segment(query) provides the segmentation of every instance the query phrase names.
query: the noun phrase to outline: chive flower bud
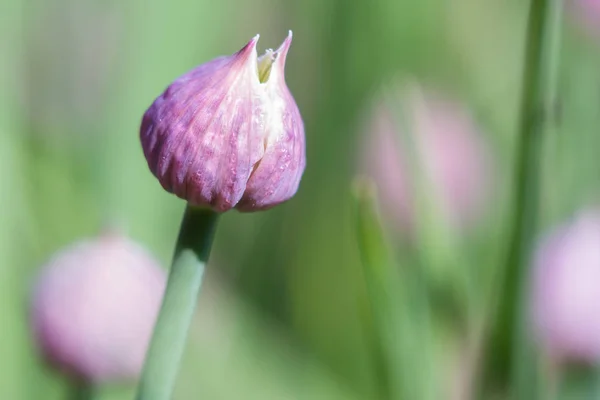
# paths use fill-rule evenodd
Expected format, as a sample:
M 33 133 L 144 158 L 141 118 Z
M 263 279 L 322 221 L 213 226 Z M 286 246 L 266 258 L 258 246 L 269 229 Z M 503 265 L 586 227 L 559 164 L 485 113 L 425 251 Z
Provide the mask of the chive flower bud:
M 35 283 L 31 303 L 31 320 L 34 336 L 44 358 L 50 365 L 74 378 L 96 384 L 111 382 L 129 381 L 137 378 L 141 371 L 147 347 L 160 306 L 166 282 L 166 275 L 164 271 L 144 248 L 123 236 L 115 233 L 107 233 L 97 238 L 80 241 L 57 253 L 42 269 Z
M 600 359 L 600 209 L 583 211 L 573 221 L 554 230 L 540 242 L 535 253 L 532 274 L 531 309 L 535 336 L 548 355 L 559 359 L 597 364 Z
M 483 134 L 463 105 L 433 92 L 425 92 L 421 96 L 400 94 L 402 108 L 393 101 L 380 100 L 370 113 L 360 156 L 361 169 L 374 179 L 378 186 L 384 214 L 401 230 L 412 231 L 418 223 L 417 194 L 419 179 L 425 183 L 423 187 L 430 193 L 437 212 L 453 228 L 464 228 L 473 224 L 480 218 L 487 204 L 487 194 L 491 177 L 490 156 Z
M 286 84 L 284 74 L 285 61 L 292 39 L 291 31 L 278 50 L 267 50 L 263 56 L 257 58 L 256 47 L 259 35 L 250 40 L 241 50 L 230 56 L 222 56 L 200 65 L 175 80 L 154 102 L 143 116 L 140 132 L 142 147 L 150 169 L 165 189 L 193 205 L 209 207 L 219 213 L 235 208 L 244 212 L 266 209 L 290 199 L 297 191 L 305 166 L 305 142 L 303 121 L 295 101 Z
M 569 12 L 571 18 L 576 26 L 580 28 L 583 33 L 588 35 L 592 38 L 596 40 L 600 38 L 600 0 L 574 0 L 567 3 L 567 9 Z

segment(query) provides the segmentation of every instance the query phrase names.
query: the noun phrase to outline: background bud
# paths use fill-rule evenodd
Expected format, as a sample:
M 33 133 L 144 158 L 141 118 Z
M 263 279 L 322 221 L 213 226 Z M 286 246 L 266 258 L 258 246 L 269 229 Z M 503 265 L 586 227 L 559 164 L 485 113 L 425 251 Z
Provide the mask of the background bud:
M 141 246 L 122 236 L 114 233 L 107 233 L 98 238 L 77 243 L 56 254 L 43 268 L 36 282 L 31 303 L 31 319 L 35 338 L 44 356 L 51 365 L 71 375 L 97 383 L 135 379 L 141 371 L 146 350 L 161 302 L 166 280 L 165 272 Z
M 540 343 L 548 353 L 555 357 L 597 363 L 600 358 L 600 209 L 582 211 L 574 221 L 558 228 L 552 232 L 539 244 L 534 258 L 531 299 L 532 314 L 535 334 Z
M 363 168 L 378 184 L 384 213 L 395 221 L 397 225 L 405 229 L 411 229 L 415 223 L 417 213 L 415 208 L 417 179 L 425 179 L 425 189 L 431 191 L 437 211 L 444 217 L 451 227 L 457 228 L 470 224 L 480 215 L 485 202 L 490 174 L 488 162 L 489 154 L 483 138 L 467 111 L 458 103 L 444 99 L 432 93 L 422 96 L 403 97 L 404 110 L 386 101 L 379 101 L 372 112 L 366 134 L 365 151 L 362 156 Z M 399 127 L 402 117 L 406 117 L 406 129 Z
M 581 26 L 581 28 L 592 36 L 600 39 L 600 0 L 573 0 L 568 3 L 568 8 L 575 23 Z
M 285 82 L 284 66 L 291 39 L 291 33 L 276 51 L 269 50 L 259 60 L 256 53 L 257 36 L 233 56 L 218 58 L 201 65 L 177 79 L 157 98 L 144 115 L 140 131 L 142 146 L 150 168 L 165 189 L 195 205 L 208 206 L 220 212 L 236 207 L 242 211 L 253 211 L 268 208 L 287 200 L 295 194 L 305 167 L 305 143 L 303 122 L 296 104 Z

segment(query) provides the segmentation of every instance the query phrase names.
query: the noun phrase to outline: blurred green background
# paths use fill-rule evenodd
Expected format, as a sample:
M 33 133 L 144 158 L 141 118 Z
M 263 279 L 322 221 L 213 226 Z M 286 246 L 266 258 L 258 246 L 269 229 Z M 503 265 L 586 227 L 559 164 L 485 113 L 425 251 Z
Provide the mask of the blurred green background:
M 452 364 L 466 342 L 465 308 L 483 316 L 485 289 L 461 284 L 464 269 L 475 282 L 486 282 L 503 259 L 509 198 L 527 2 L 491 0 L 370 0 L 256 0 L 188 1 L 3 0 L 0 13 L 0 399 L 63 399 L 64 382 L 39 362 L 28 331 L 27 306 L 28 286 L 37 269 L 57 250 L 81 238 L 92 236 L 107 222 L 115 222 L 154 253 L 167 268 L 185 204 L 163 190 L 147 168 L 137 134 L 142 115 L 153 100 L 174 78 L 217 55 L 234 53 L 256 33 L 260 33 L 259 51 L 279 45 L 290 28 L 295 38 L 287 61 L 286 78 L 306 123 L 308 165 L 299 192 L 293 200 L 268 212 L 250 214 L 226 213 L 219 226 L 208 275 L 177 388 L 176 399 L 326 399 L 375 398 L 380 384 L 361 314 L 368 300 L 357 246 L 351 187 L 358 163 L 364 126 L 360 118 L 383 83 L 400 73 L 442 90 L 468 106 L 491 144 L 495 166 L 493 208 L 476 232 L 449 246 L 418 242 L 416 255 L 406 255 L 401 238 L 388 238 L 398 249 L 401 269 L 435 260 L 436 250 L 459 254 L 463 268 L 447 268 L 439 283 L 440 301 L 432 300 L 435 364 Z M 599 200 L 600 188 L 600 60 L 599 43 L 567 10 L 559 83 L 562 124 L 545 140 L 541 227 L 548 226 Z M 131 387 L 103 389 L 101 399 L 131 399 Z

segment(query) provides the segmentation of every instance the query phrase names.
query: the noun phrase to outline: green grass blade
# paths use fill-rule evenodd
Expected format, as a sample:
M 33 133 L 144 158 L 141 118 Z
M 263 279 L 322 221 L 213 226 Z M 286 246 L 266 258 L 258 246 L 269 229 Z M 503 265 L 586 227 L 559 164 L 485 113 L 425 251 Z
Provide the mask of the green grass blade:
M 535 234 L 539 204 L 540 161 L 542 149 L 542 140 L 550 122 L 549 118 L 555 110 L 557 67 L 561 20 L 560 15 L 561 5 L 559 0 L 532 0 L 530 4 L 522 85 L 521 104 L 517 141 L 517 150 L 514 185 L 513 218 L 510 232 L 508 253 L 499 286 L 498 313 L 488 347 L 491 357 L 486 374 L 487 378 L 504 389 L 510 380 L 510 391 L 514 399 L 536 399 L 538 373 L 535 353 L 527 337 L 527 330 L 523 323 L 525 306 L 524 290 L 528 277 L 527 267 Z

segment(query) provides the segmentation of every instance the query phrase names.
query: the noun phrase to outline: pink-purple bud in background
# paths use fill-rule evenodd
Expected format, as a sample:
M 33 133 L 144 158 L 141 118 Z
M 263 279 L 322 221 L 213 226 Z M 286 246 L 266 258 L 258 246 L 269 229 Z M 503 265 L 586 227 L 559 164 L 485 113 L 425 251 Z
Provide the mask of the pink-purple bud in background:
M 569 11 L 574 22 L 582 28 L 586 32 L 595 37 L 600 38 L 600 0 L 572 0 L 567 3 L 568 12 Z
M 258 35 L 239 51 L 231 56 L 220 57 L 199 66 L 177 79 L 157 98 L 144 115 L 140 131 L 141 142 L 149 167 L 165 189 L 194 205 L 207 206 L 220 213 L 235 207 L 241 211 L 254 211 L 269 208 L 291 198 L 297 191 L 305 166 L 305 142 L 303 121 L 295 101 L 286 84 L 284 74 L 285 61 L 292 39 L 291 32 L 278 50 L 268 50 L 261 58 L 257 57 L 256 49 Z
M 436 208 L 436 215 L 442 216 L 451 228 L 461 228 L 471 224 L 480 217 L 485 206 L 491 177 L 490 153 L 484 138 L 465 107 L 453 100 L 446 99 L 435 93 L 431 92 L 418 95 L 401 95 L 402 102 L 397 104 L 381 99 L 374 107 L 370 116 L 370 123 L 365 133 L 365 142 L 361 150 L 363 170 L 377 182 L 383 214 L 403 230 L 411 230 L 416 222 L 418 212 L 416 208 L 418 180 L 422 180 L 423 186 Z
M 140 374 L 148 344 L 160 306 L 166 282 L 166 274 L 149 253 L 138 244 L 117 233 L 105 233 L 99 237 L 78 242 L 59 252 L 43 267 L 35 283 L 31 303 L 31 320 L 34 336 L 44 358 L 54 367 L 76 378 L 96 383 L 134 380 Z
M 583 211 L 571 222 L 557 228 L 540 242 L 535 253 L 531 285 L 531 308 L 534 333 L 540 344 L 550 356 L 558 359 L 594 363 L 600 362 L 600 208 Z

